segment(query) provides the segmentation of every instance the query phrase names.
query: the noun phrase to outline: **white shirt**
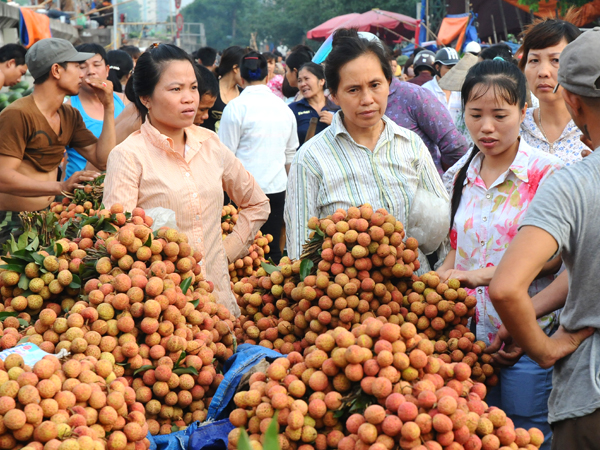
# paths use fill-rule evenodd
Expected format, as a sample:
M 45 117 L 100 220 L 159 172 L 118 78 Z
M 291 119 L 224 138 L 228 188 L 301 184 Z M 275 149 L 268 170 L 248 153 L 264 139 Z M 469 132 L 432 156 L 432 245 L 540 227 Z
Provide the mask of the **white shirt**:
M 297 125 L 294 115 L 290 108 L 265 85 L 247 86 L 238 97 L 228 103 L 223 112 L 218 135 L 223 144 L 231 150 L 242 163 L 245 169 L 252 174 L 265 194 L 281 193 L 286 190 L 287 183 L 286 164 L 291 164 L 298 146 Z
M 441 88 L 438 83 L 437 77 L 434 77 L 433 79 L 423 84 L 422 87 L 431 91 L 437 97 L 440 102 L 446 106 L 450 113 L 455 125 L 457 125 L 458 118 L 462 115 L 461 94 L 457 91 L 452 91 L 447 101 L 446 94 Z

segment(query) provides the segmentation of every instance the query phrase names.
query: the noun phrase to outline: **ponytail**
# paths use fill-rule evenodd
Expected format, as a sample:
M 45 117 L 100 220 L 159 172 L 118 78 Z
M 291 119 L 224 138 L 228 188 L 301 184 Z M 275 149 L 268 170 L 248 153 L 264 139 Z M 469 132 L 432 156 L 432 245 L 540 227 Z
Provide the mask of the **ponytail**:
M 252 51 L 242 57 L 240 65 L 240 74 L 242 78 L 248 82 L 251 82 L 264 80 L 268 73 L 268 67 L 266 58 L 258 52 Z
M 451 211 L 450 230 L 452 230 L 454 223 L 455 216 L 460 205 L 463 191 L 463 187 L 469 167 L 474 158 L 480 151 L 478 147 L 474 146 L 469 157 L 464 165 L 460 170 L 457 175 L 454 181 L 451 202 Z

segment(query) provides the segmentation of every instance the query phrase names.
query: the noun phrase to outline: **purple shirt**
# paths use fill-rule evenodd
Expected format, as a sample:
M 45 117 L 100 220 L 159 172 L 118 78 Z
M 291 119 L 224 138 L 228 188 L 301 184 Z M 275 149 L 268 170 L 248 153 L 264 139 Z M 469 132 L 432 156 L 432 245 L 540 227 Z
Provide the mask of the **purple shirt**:
M 419 135 L 429 150 L 440 174 L 444 173 L 442 163 L 448 168 L 454 165 L 468 150 L 468 145 L 466 139 L 456 128 L 448 110 L 435 96 L 432 92 L 419 86 L 393 78 L 391 83 L 386 114 L 390 119 L 400 126 L 408 129 Z

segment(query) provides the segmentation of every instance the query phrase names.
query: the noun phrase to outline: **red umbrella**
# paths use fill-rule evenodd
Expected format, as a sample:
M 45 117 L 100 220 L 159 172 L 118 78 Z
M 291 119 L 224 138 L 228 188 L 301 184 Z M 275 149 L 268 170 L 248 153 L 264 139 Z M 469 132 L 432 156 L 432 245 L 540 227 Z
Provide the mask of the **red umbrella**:
M 330 35 L 338 28 L 345 24 L 348 21 L 357 17 L 361 16 L 361 14 L 355 13 L 351 13 L 332 18 L 318 26 L 312 29 L 307 32 L 307 38 L 315 40 L 324 40 Z
M 379 36 L 383 40 L 387 42 L 396 42 L 400 40 L 401 36 L 405 38 L 410 38 L 414 37 L 419 21 L 414 18 L 397 13 L 377 9 L 373 9 L 348 20 L 343 25 L 344 28 L 356 28 L 360 31 L 368 31 Z

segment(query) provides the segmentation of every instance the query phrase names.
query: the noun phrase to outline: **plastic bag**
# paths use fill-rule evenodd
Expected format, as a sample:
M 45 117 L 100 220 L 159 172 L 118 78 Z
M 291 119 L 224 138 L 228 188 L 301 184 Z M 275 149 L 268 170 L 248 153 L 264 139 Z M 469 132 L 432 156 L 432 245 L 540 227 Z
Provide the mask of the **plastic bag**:
M 194 432 L 200 426 L 200 422 L 196 421 L 191 423 L 184 431 L 178 431 L 165 435 L 152 436 L 149 432 L 146 436 L 150 442 L 149 450 L 187 450 L 190 439 L 190 437 Z
M 413 199 L 407 225 L 407 236 L 416 238 L 419 244 L 419 249 L 426 255 L 436 251 L 448 234 L 450 223 L 450 206 L 448 200 L 440 197 L 424 189 L 418 189 Z
M 156 231 L 162 227 L 167 227 L 175 229 L 178 229 L 176 219 L 176 215 L 174 211 L 166 208 L 160 207 L 155 207 L 157 208 L 152 208 L 145 211 L 146 215 L 153 219 L 152 230 Z
M 45 356 L 50 355 L 50 354 L 42 350 L 36 345 L 32 343 L 26 342 L 14 347 L 0 352 L 0 358 L 3 362 L 10 354 L 16 353 L 22 356 L 25 364 L 32 367 Z M 60 358 L 65 356 L 69 354 L 66 350 L 65 351 L 53 356 Z

